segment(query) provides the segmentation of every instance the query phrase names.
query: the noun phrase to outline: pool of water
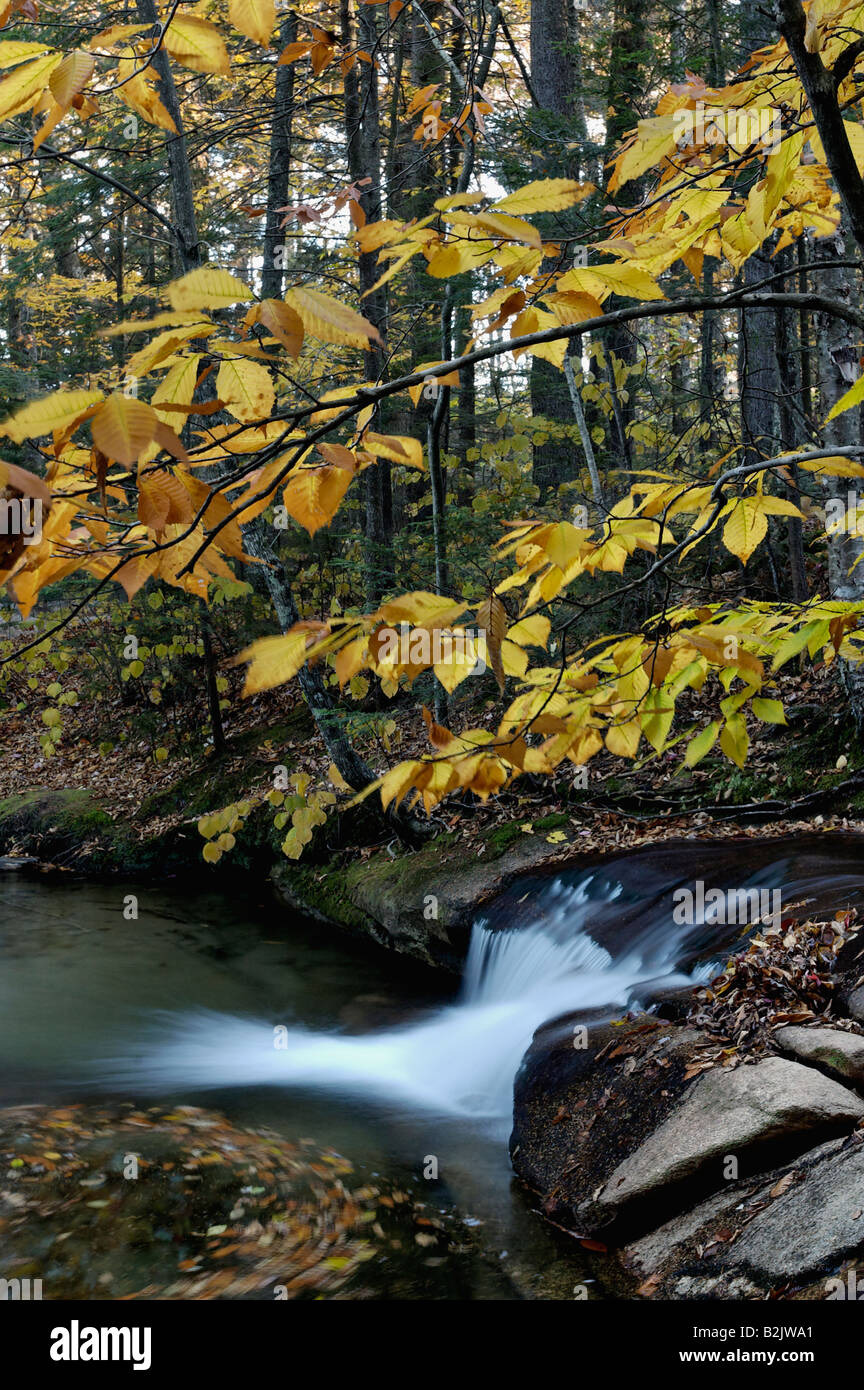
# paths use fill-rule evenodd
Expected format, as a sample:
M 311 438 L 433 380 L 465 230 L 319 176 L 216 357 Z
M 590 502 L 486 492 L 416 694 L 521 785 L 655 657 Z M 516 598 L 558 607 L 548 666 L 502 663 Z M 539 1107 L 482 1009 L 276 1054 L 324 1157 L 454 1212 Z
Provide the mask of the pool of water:
M 63 878 L 0 873 L 0 1105 L 130 1100 L 146 1105 L 202 1104 L 239 1124 L 267 1126 L 292 1142 L 306 1137 L 347 1157 L 360 1177 L 396 1182 L 442 1217 L 467 1223 L 476 1252 L 472 1259 L 428 1260 L 415 1250 L 391 1260 L 383 1296 L 405 1298 L 571 1298 L 577 1285 L 600 1292 L 582 1247 L 540 1222 L 512 1176 L 507 1153 L 512 1076 L 536 1026 L 563 1012 L 609 1004 L 621 1012 L 651 979 L 688 979 L 741 934 L 702 920 L 683 928 L 673 922 L 672 890 L 692 880 L 783 888 L 784 909 L 799 915 L 864 905 L 864 862 L 858 837 L 826 835 L 796 840 L 666 844 L 553 875 L 534 875 L 513 885 L 477 928 L 463 986 L 359 940 L 293 916 L 263 888 L 256 894 L 207 893 L 181 884 L 87 883 Z M 284 1032 L 285 1048 L 274 1049 L 274 1029 Z
M 265 1125 L 292 1141 L 308 1137 L 347 1156 L 362 1180 L 380 1177 L 398 1184 L 439 1213 L 466 1220 L 477 1244 L 478 1257 L 430 1273 L 410 1250 L 390 1273 L 388 1296 L 496 1299 L 569 1296 L 582 1267 L 536 1219 L 513 1181 L 506 1148 L 506 1125 L 498 1118 L 470 1124 L 462 1118 L 433 1115 L 383 1097 L 274 1086 L 179 1087 L 154 1090 L 151 1077 L 137 1094 L 133 1078 L 111 1087 L 112 1059 L 139 1049 L 143 1057 L 160 1032 L 162 1019 L 208 1010 L 218 1017 L 264 1020 L 325 1035 L 357 1035 L 428 1019 L 453 1002 L 459 983 L 289 914 L 264 891 L 258 900 L 170 887 L 68 882 L 0 874 L 0 1105 L 138 1098 L 144 1105 L 188 1103 L 219 1110 L 237 1124 Z M 123 918 L 130 894 L 138 899 L 138 920 Z M 437 1181 L 423 1176 L 437 1167 Z

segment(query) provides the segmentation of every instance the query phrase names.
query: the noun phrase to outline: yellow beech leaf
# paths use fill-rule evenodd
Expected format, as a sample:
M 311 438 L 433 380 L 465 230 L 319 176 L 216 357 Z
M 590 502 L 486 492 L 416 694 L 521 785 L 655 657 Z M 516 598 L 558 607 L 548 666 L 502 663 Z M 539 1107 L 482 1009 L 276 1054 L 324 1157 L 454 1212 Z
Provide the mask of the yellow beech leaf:
M 831 421 L 841 414 L 859 404 L 864 400 L 864 376 L 863 374 L 835 404 L 827 416 L 827 421 Z
M 361 348 L 367 347 L 370 341 L 381 342 L 379 332 L 372 324 L 347 306 L 318 291 L 305 286 L 290 290 L 285 296 L 285 302 L 297 313 L 307 332 L 324 342 L 349 345 Z
M 783 705 L 781 701 L 759 697 L 754 697 L 751 701 L 750 706 L 754 715 L 762 722 L 773 724 L 785 725 L 787 722 Z
M 234 26 L 247 37 L 267 47 L 276 22 L 276 13 L 275 0 L 229 0 L 229 19 Z
M 639 121 L 637 129 L 637 137 L 627 144 L 617 157 L 609 184 L 610 191 L 616 191 L 632 180 L 638 178 L 649 169 L 653 168 L 676 151 L 678 130 L 675 112 Z
M 179 311 L 223 308 L 239 301 L 251 300 L 254 296 L 252 292 L 241 280 L 224 270 L 215 267 L 205 266 L 188 273 L 166 287 L 166 295 L 173 308 Z
M 485 241 L 472 243 L 464 241 L 449 244 L 434 253 L 426 265 L 427 273 L 436 278 L 446 278 L 483 265 L 490 259 L 494 248 L 492 243 Z
M 424 467 L 422 443 L 411 437 L 401 436 L 381 435 L 368 431 L 363 437 L 363 448 L 375 456 L 387 458 L 395 462 L 420 469 Z
M 258 639 L 234 658 L 232 664 L 237 665 L 248 661 L 249 666 L 243 691 L 244 696 L 255 694 L 282 684 L 293 678 L 305 664 L 309 641 L 309 631 L 305 629 L 298 631 L 292 629 L 286 633 Z
M 665 295 L 651 275 L 643 268 L 630 262 L 612 264 L 583 268 L 575 267 L 564 274 L 558 282 L 558 291 L 574 291 L 598 298 L 611 292 L 621 296 L 646 301 L 664 299 Z
M 91 427 L 94 444 L 108 457 L 128 465 L 136 462 L 153 439 L 159 425 L 159 418 L 151 406 L 136 398 L 114 393 L 107 399 L 94 416 Z
M 109 48 L 119 42 L 125 42 L 130 38 L 144 32 L 152 27 L 149 23 L 139 24 L 119 24 L 110 26 L 88 41 L 89 46 L 92 50 Z
M 275 401 L 275 391 L 268 368 L 252 360 L 223 360 L 218 371 L 216 386 L 217 396 L 236 419 L 246 423 L 269 417 Z
M 508 629 L 507 636 L 508 640 L 520 646 L 537 646 L 546 649 L 551 629 L 551 621 L 542 615 L 532 615 L 519 621 Z
M 77 390 L 66 392 L 60 391 L 28 404 L 3 423 L 3 432 L 15 442 L 19 443 L 28 438 L 37 438 L 57 430 L 64 430 L 86 414 L 89 408 L 104 399 L 101 392 Z
M 61 63 L 62 55 L 58 53 L 48 53 L 17 68 L 0 82 L 0 119 L 5 120 L 30 108 L 36 104 L 48 84 L 51 74 Z
M 560 522 L 550 528 L 549 534 L 543 544 L 543 548 L 550 561 L 563 571 L 567 570 L 570 564 L 584 553 L 586 548 L 585 544 L 588 532 L 579 529 L 567 522 Z
M 201 358 L 198 353 L 183 358 L 173 366 L 153 394 L 151 402 L 160 418 L 171 425 L 177 418 L 175 413 L 170 411 L 160 411 L 158 407 L 169 405 L 190 405 L 193 401 L 198 369 Z
M 745 498 L 738 501 L 730 515 L 723 530 L 723 542 L 727 549 L 746 565 L 755 550 L 767 534 L 767 517 L 760 504 L 761 498 Z
M 119 61 L 117 71 L 119 83 L 115 88 L 116 96 L 149 123 L 174 134 L 178 133 L 172 118 L 159 97 L 156 87 L 156 80 L 149 71 L 137 73 L 134 60 L 127 59 Z
M 864 476 L 864 465 L 850 458 L 841 455 L 815 460 L 808 460 L 800 461 L 798 466 L 805 471 L 822 474 L 833 477 L 857 477 Z
M 282 345 L 293 358 L 297 358 L 302 347 L 304 332 L 303 322 L 295 310 L 281 300 L 265 299 L 250 312 Z
M 321 528 L 330 524 L 351 482 L 353 474 L 346 467 L 326 465 L 318 468 L 303 467 L 289 477 L 282 495 L 285 508 L 292 517 L 312 535 Z
M 492 211 L 521 215 L 563 210 L 581 201 L 596 190 L 595 185 L 564 178 L 550 178 L 530 183 L 512 193 L 494 205 Z
M 398 804 L 413 784 L 416 777 L 423 772 L 430 765 L 425 763 L 411 760 L 400 763 L 382 778 L 380 782 L 380 791 L 382 806 L 385 810 L 391 802 Z
M 0 42 L 0 69 L 11 67 L 36 56 L 50 51 L 47 45 L 35 42 L 8 40 Z
M 501 237 L 539 248 L 542 244 L 540 233 L 530 224 L 519 219 L 497 211 L 490 211 L 474 215 L 476 224 L 489 231 L 496 237 Z
M 95 59 L 90 54 L 77 50 L 67 55 L 52 73 L 48 83 L 56 101 L 62 107 L 67 107 L 75 96 L 85 87 L 95 69 Z
M 230 65 L 227 49 L 217 27 L 206 20 L 190 13 L 175 13 L 163 33 L 163 43 L 166 50 L 184 66 L 207 73 L 228 73 Z
M 481 654 L 474 640 L 462 638 L 462 640 L 454 640 L 442 659 L 432 666 L 437 679 L 451 695 L 465 679 L 473 673 Z M 456 637 L 461 635 L 457 629 Z
M 691 740 L 685 752 L 685 764 L 689 767 L 695 767 L 704 758 L 714 745 L 716 741 L 720 726 L 718 721 L 713 721 Z
M 445 597 L 425 591 L 414 591 L 388 601 L 379 608 L 373 617 L 388 623 L 398 624 L 403 621 L 416 626 L 435 628 L 448 626 L 455 618 L 464 612 L 467 606 L 463 601 Z
M 635 718 L 624 723 L 611 725 L 608 729 L 606 735 L 606 746 L 610 752 L 617 756 L 631 759 L 635 758 L 642 736 L 642 729 Z
M 590 294 L 571 292 L 553 293 L 544 296 L 544 302 L 558 321 L 564 325 L 580 323 L 593 318 L 602 316 L 603 310 L 598 300 Z
M 744 766 L 749 745 L 749 739 L 745 720 L 739 712 L 730 715 L 720 734 L 720 746 L 726 756 L 740 768 Z

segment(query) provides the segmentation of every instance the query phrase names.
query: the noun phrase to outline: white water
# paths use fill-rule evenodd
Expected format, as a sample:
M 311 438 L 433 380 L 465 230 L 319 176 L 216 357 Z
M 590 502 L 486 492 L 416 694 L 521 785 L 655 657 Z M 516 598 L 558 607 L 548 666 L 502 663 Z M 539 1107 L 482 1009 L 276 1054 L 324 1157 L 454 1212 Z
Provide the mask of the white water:
M 413 1109 L 440 1114 L 502 1117 L 511 1114 L 514 1074 L 539 1025 L 568 1012 L 627 1004 L 639 983 L 666 973 L 670 983 L 685 983 L 688 977 L 674 974 L 673 953 L 681 932 L 670 933 L 658 962 L 656 937 L 648 963 L 637 953 L 616 961 L 583 929 L 591 909 L 588 879 L 572 887 L 558 882 L 547 895 L 540 922 L 522 929 L 494 932 L 484 922 L 474 926 L 460 1001 L 419 1022 L 358 1037 L 280 1026 L 211 1012 L 161 1016 L 153 1044 L 144 1043 L 135 1058 L 117 1058 L 108 1068 L 112 1083 L 176 1094 L 177 1090 L 268 1085 L 338 1090 L 342 1094 L 364 1094 L 394 1101 Z M 606 902 L 617 895 L 605 884 Z

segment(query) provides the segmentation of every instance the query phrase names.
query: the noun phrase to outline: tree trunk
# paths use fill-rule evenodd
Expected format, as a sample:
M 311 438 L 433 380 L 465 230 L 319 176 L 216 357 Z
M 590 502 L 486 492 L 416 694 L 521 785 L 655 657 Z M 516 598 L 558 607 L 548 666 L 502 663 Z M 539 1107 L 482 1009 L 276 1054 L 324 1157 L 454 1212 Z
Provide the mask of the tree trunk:
M 290 185 L 294 83 L 294 64 L 285 64 L 276 68 L 274 105 L 270 137 L 270 154 L 262 279 L 262 298 L 280 298 L 283 294 L 285 266 L 285 238 L 282 224 L 285 214 L 279 210 L 286 206 Z M 280 22 L 279 45 L 283 48 L 296 39 L 297 31 L 296 15 L 290 11 Z
M 535 177 L 576 177 L 580 161 L 570 147 L 576 138 L 579 110 L 575 103 L 581 84 L 577 84 L 574 57 L 579 45 L 572 0 L 532 0 L 530 15 L 531 88 L 537 107 L 532 113 L 531 122 L 535 145 Z M 573 419 L 568 385 L 561 371 L 541 357 L 532 357 L 530 372 L 532 415 L 564 426 L 568 432 L 554 431 L 547 443 L 533 446 L 533 480 L 543 496 L 555 491 L 561 483 L 577 476 L 579 452 L 572 435 Z M 573 221 L 559 215 L 555 220 L 554 231 L 559 235 Z
M 173 210 L 176 247 L 180 268 L 186 272 L 206 262 L 206 250 L 199 238 L 190 165 L 184 131 L 182 115 L 168 56 L 164 48 L 160 48 L 153 59 L 152 66 L 159 79 L 159 95 L 177 130 L 177 135 L 166 134 L 166 145 Z M 155 25 L 159 21 L 155 0 L 137 0 L 137 9 L 141 21 Z

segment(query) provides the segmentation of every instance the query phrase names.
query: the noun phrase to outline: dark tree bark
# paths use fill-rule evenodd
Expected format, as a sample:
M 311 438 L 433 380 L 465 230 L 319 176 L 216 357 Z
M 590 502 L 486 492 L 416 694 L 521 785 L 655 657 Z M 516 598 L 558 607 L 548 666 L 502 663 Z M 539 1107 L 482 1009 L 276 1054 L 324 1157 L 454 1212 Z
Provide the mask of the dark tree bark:
M 531 90 L 536 107 L 530 119 L 535 141 L 534 165 L 536 177 L 578 177 L 579 159 L 569 147 L 576 139 L 580 118 L 576 64 L 577 34 L 572 0 L 532 0 L 530 23 Z M 561 371 L 540 357 L 531 360 L 530 386 L 533 415 L 573 429 L 573 413 L 567 383 Z M 533 480 L 544 496 L 578 473 L 579 451 L 574 438 L 552 436 L 547 443 L 533 447 Z M 551 235 L 569 222 L 561 218 L 547 231 Z M 585 134 L 584 107 L 581 111 L 582 130 Z
M 285 64 L 276 68 L 274 105 L 270 136 L 270 148 L 262 282 L 262 298 L 280 298 L 283 292 L 285 269 L 285 237 L 282 225 L 285 214 L 279 210 L 286 206 L 289 193 L 292 150 L 292 132 L 294 93 L 294 64 Z M 284 47 L 296 40 L 297 32 L 296 14 L 288 12 L 281 21 L 279 35 L 280 46 Z

